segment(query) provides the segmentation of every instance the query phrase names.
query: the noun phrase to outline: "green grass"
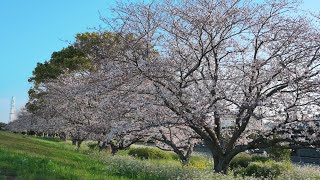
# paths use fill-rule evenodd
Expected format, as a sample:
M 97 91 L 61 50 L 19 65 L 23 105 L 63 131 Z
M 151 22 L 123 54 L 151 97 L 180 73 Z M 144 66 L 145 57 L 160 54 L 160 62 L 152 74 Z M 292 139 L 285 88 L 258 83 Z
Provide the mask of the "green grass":
M 0 131 L 0 180 L 10 176 L 20 179 L 109 179 L 174 179 L 190 174 L 198 175 L 206 170 L 211 169 L 212 165 L 208 166 L 209 161 L 203 157 L 195 156 L 191 158 L 191 165 L 187 167 L 183 167 L 174 153 L 166 152 L 171 158 L 167 159 L 158 159 L 142 160 L 128 156 L 129 150 L 125 150 L 119 151 L 119 155 L 113 156 L 106 152 L 99 152 L 87 146 L 95 142 L 85 142 L 80 150 L 78 150 L 68 142 L 63 142 L 52 139 L 46 139 Z M 132 149 L 137 148 L 133 145 Z
M 128 179 L 120 176 L 114 176 L 106 171 L 106 165 L 97 159 L 92 158 L 88 155 L 77 152 L 70 144 L 63 142 L 57 142 L 21 135 L 0 131 L 0 177 L 11 176 L 16 177 L 16 179 Z

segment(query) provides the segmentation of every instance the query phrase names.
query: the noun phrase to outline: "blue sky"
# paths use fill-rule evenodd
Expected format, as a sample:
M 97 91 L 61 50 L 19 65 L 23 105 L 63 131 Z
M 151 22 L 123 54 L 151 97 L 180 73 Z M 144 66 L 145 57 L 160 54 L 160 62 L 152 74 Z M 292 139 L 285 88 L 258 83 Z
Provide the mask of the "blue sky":
M 65 40 L 72 41 L 76 33 L 88 31 L 88 28 L 92 28 L 102 24 L 99 18 L 99 12 L 103 14 L 108 14 L 108 10 L 115 2 L 107 0 L 27 0 L 1 0 L 0 3 L 0 91 L 0 122 L 8 122 L 11 95 L 16 97 L 17 108 L 21 107 L 27 102 L 28 98 L 27 92 L 30 86 L 27 80 L 31 75 L 34 68 L 37 62 L 42 62 L 49 59 L 52 52 L 60 50 L 68 45 Z
M 99 19 L 99 12 L 104 15 L 109 15 L 108 9 L 115 4 L 113 0 L 27 0 L 1 0 L 0 5 L 0 97 L 0 122 L 7 122 L 9 117 L 10 101 L 12 96 L 16 97 L 17 108 L 21 107 L 27 102 L 28 98 L 27 92 L 31 85 L 27 81 L 36 65 L 37 62 L 42 62 L 49 59 L 52 52 L 60 50 L 68 45 L 64 40 L 72 41 L 76 33 L 88 31 L 88 28 L 97 27 L 103 23 Z M 315 11 L 320 11 L 320 0 L 304 0 L 303 8 Z

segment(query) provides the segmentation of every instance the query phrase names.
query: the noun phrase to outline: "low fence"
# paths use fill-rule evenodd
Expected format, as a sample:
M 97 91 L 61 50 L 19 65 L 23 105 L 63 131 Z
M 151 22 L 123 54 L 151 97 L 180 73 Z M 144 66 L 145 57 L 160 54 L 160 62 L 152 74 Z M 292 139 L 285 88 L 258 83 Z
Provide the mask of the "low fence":
M 295 163 L 302 164 L 311 164 L 320 165 L 320 158 L 308 157 L 292 156 L 291 157 L 291 161 Z
M 307 148 L 303 149 L 299 149 L 292 152 L 291 160 L 296 163 L 300 163 L 305 164 L 303 163 L 311 164 L 320 165 L 320 149 L 310 148 Z

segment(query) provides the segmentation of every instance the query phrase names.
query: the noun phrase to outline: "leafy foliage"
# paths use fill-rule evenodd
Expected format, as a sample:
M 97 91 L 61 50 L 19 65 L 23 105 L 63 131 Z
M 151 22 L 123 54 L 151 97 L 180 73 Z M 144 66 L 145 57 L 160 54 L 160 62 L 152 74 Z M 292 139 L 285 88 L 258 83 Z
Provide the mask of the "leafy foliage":
M 168 153 L 156 148 L 146 147 L 134 147 L 130 148 L 128 153 L 130 156 L 137 157 L 141 159 L 170 159 L 173 157 L 168 154 Z
M 278 176 L 282 173 L 286 173 L 292 170 L 292 165 L 288 162 L 277 162 L 270 160 L 271 161 L 261 162 L 253 162 L 249 163 L 248 167 L 242 169 L 242 171 L 243 175 L 247 176 L 251 176 L 269 178 L 274 178 Z
M 290 149 L 278 148 L 274 147 L 270 146 L 272 147 L 267 148 L 267 152 L 269 157 L 274 160 L 277 161 L 289 161 L 291 160 L 290 156 L 291 158 L 291 151 Z
M 62 50 L 57 52 L 53 52 L 50 60 L 43 63 L 37 63 L 36 67 L 32 73 L 32 77 L 27 80 L 32 83 L 33 83 L 33 87 L 29 89 L 28 93 L 29 95 L 29 101 L 27 104 L 27 108 L 32 112 L 37 110 L 41 104 L 46 103 L 40 98 L 47 93 L 44 86 L 43 88 L 45 82 L 55 79 L 57 79 L 60 75 L 77 71 L 94 70 L 91 62 L 82 51 L 79 50 L 72 46 L 68 46 L 67 48 L 63 48 Z M 35 103 L 37 100 L 38 104 Z
M 249 167 L 247 166 L 252 162 L 265 162 L 271 159 L 268 157 L 261 156 L 257 155 L 252 155 L 245 153 L 240 153 L 231 160 L 230 164 L 230 168 L 233 169 L 244 167 L 243 168 Z
M 4 130 L 6 125 L 8 124 L 0 122 L 0 130 Z
M 74 47 L 72 46 L 68 46 L 70 47 L 65 48 L 60 51 L 52 53 L 51 58 L 49 61 L 45 61 L 44 63 L 38 63 L 32 74 L 34 75 L 30 78 L 29 77 L 29 82 L 33 82 L 36 85 L 43 83 L 51 79 L 55 79 L 62 74 L 70 72 L 82 70 L 86 70 L 92 68 L 91 63 L 89 59 L 87 59 L 85 54 Z
M 277 162 L 275 161 L 270 157 L 255 155 L 245 154 L 247 153 L 242 153 L 237 155 L 237 156 L 233 158 L 230 164 L 230 167 L 233 171 L 235 175 L 250 176 L 272 178 L 276 177 L 283 173 L 286 173 L 292 170 L 292 166 L 291 162 L 287 161 L 281 162 Z
M 239 154 L 232 159 L 230 163 L 230 168 L 233 169 L 241 167 L 247 167 L 252 160 L 252 156 L 248 154 L 244 153 L 240 153 L 242 154 Z

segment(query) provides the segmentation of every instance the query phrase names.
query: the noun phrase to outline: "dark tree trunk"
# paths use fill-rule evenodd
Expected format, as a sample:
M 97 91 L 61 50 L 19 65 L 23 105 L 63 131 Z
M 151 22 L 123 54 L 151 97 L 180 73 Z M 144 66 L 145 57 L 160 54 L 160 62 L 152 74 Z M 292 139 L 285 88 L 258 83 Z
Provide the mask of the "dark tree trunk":
M 118 149 L 116 148 L 111 148 L 111 152 L 113 156 L 118 152 Z
M 191 164 L 190 163 L 190 157 L 185 156 L 181 157 L 179 156 L 180 159 L 183 166 Z
M 77 140 L 72 138 L 72 145 L 76 145 L 77 144 Z
M 98 144 L 99 148 L 99 152 L 106 148 L 106 143 L 104 142 L 100 143 L 100 141 Z
M 119 148 L 115 145 L 112 143 L 110 144 L 111 150 L 111 152 L 113 156 L 118 152 Z
M 81 140 L 77 140 L 76 143 L 77 148 L 79 149 L 83 141 Z
M 35 135 L 37 134 L 33 131 L 27 131 L 27 135 Z
M 188 165 L 189 165 L 190 162 L 191 152 L 189 152 L 189 151 L 193 151 L 189 149 L 188 151 L 185 155 L 184 152 L 178 149 L 174 149 L 174 151 L 178 156 L 181 161 L 181 162 L 183 166 Z
M 182 164 L 185 165 L 189 164 L 191 155 L 193 151 L 194 147 L 194 143 L 193 143 L 189 141 L 189 146 L 187 151 L 185 155 L 185 161 L 182 161 Z
M 218 157 L 214 157 L 214 171 L 217 173 L 226 174 L 228 173 L 228 169 L 231 159 L 229 158 L 224 157 L 226 156 L 216 156 Z
M 59 134 L 60 141 L 61 140 L 66 141 L 67 139 L 66 134 L 62 132 L 62 133 Z

